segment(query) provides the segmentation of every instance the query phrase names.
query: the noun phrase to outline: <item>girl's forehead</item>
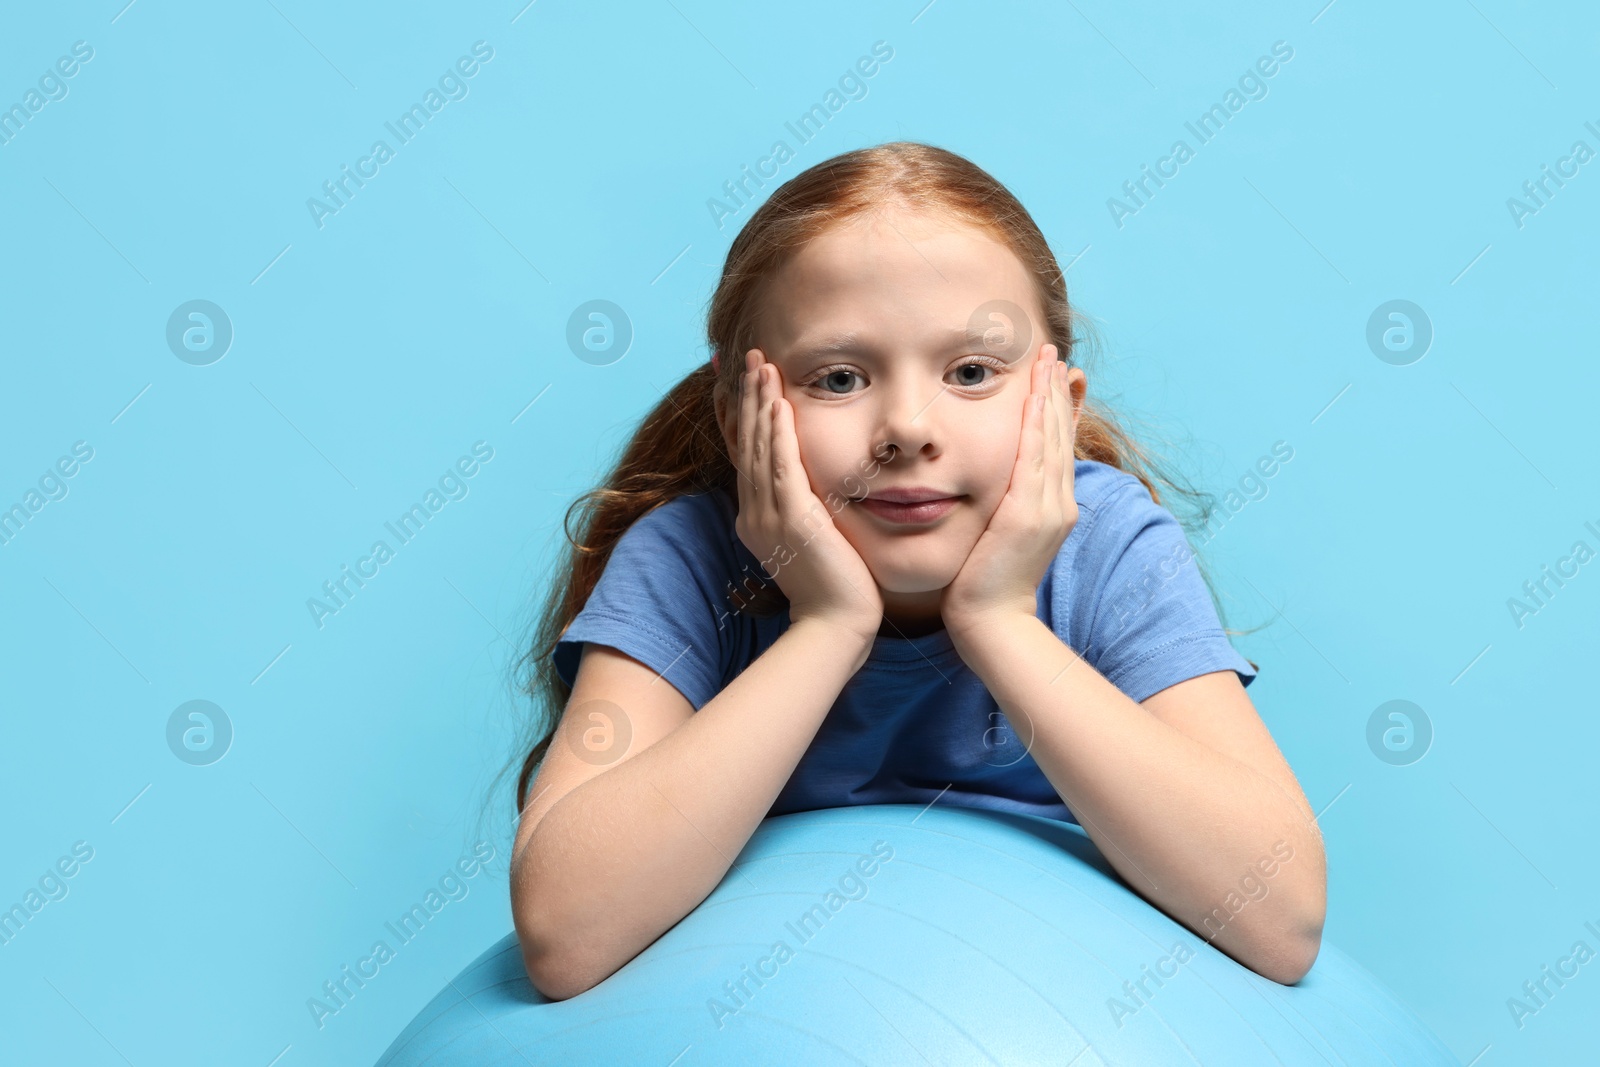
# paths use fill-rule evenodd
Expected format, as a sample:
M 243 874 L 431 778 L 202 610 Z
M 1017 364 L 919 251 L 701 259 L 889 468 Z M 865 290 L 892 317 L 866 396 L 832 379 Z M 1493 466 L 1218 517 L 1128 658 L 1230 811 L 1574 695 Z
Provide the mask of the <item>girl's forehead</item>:
M 834 224 L 807 243 L 800 251 L 823 251 L 835 248 L 883 245 L 901 246 L 931 242 L 954 244 L 982 244 L 1008 251 L 1003 240 L 994 231 L 948 213 L 907 208 L 903 206 L 888 206 L 883 209 L 861 213 Z
M 759 317 L 771 345 L 788 345 L 805 335 L 867 329 L 902 329 L 913 324 L 940 330 L 964 324 L 979 309 L 999 301 L 1021 309 L 1030 317 L 1041 316 L 1040 298 L 1033 278 L 1012 251 L 975 226 L 947 226 L 897 234 L 893 218 L 884 218 L 874 226 L 832 230 L 803 248 L 780 267 L 763 293 Z

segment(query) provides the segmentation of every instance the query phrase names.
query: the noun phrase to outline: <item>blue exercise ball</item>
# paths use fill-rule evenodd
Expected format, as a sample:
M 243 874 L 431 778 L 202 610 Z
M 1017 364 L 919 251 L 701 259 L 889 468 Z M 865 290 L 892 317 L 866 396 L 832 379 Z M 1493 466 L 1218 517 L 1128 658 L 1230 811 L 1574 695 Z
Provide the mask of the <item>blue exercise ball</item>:
M 723 881 L 697 908 L 609 978 L 567 1001 L 548 1001 L 528 981 L 514 932 L 501 939 L 446 985 L 393 1042 L 377 1067 L 759 1064 L 831 1065 L 1032 1064 L 1107 1065 L 1457 1064 L 1438 1038 L 1367 971 L 1325 941 L 1311 971 L 1295 986 L 1283 986 L 1246 969 L 1125 886 L 1079 826 L 1045 818 L 969 808 L 896 804 L 833 808 L 770 818 L 759 827 Z

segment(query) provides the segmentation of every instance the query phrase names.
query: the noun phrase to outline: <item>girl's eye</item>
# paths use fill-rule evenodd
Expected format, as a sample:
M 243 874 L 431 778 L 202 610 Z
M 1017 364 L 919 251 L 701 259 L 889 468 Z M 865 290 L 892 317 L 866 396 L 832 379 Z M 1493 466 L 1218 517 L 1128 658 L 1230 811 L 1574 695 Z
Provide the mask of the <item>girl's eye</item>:
M 825 391 L 841 395 L 848 391 L 837 392 L 828 386 L 840 384 L 840 379 L 846 380 L 843 384 L 848 385 L 848 379 L 860 377 L 855 372 L 843 369 L 830 369 L 823 372 L 809 384 L 821 384 Z
M 842 367 L 825 369 L 804 384 L 808 386 L 819 387 L 831 395 L 848 395 L 850 379 L 861 378 L 856 372 Z M 988 384 L 993 378 L 973 380 L 969 372 L 975 369 L 979 371 L 987 369 L 998 375 L 1005 365 L 990 357 L 975 357 L 956 367 L 952 374 L 959 376 L 955 384 L 968 388 L 977 388 Z M 836 390 L 833 386 L 844 387 Z
M 958 366 L 953 373 L 960 377 L 962 371 L 973 370 L 992 370 L 997 376 L 999 372 L 998 366 L 986 361 L 973 360 Z M 980 377 L 978 381 L 962 380 L 957 383 L 969 387 L 977 387 L 985 384 L 992 379 L 985 379 Z

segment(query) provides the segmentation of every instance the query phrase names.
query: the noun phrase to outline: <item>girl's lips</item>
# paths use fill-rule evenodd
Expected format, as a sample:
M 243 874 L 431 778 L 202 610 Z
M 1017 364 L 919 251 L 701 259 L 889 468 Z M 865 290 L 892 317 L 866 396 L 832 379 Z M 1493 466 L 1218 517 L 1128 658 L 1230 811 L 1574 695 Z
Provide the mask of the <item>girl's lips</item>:
M 868 497 L 858 500 L 857 504 L 876 516 L 891 523 L 906 525 L 925 525 L 935 522 L 950 512 L 960 501 L 961 497 L 951 497 L 911 504 L 900 504 Z

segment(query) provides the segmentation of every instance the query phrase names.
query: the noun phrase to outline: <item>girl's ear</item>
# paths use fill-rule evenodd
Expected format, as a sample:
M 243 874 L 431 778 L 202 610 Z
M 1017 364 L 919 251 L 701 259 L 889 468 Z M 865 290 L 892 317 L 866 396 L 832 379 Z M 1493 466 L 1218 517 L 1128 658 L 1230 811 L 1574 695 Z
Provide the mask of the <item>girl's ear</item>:
M 1072 416 L 1071 421 L 1075 446 L 1077 429 L 1084 412 L 1084 404 L 1087 388 L 1086 372 L 1080 367 L 1068 366 L 1066 387 L 1072 406 Z

